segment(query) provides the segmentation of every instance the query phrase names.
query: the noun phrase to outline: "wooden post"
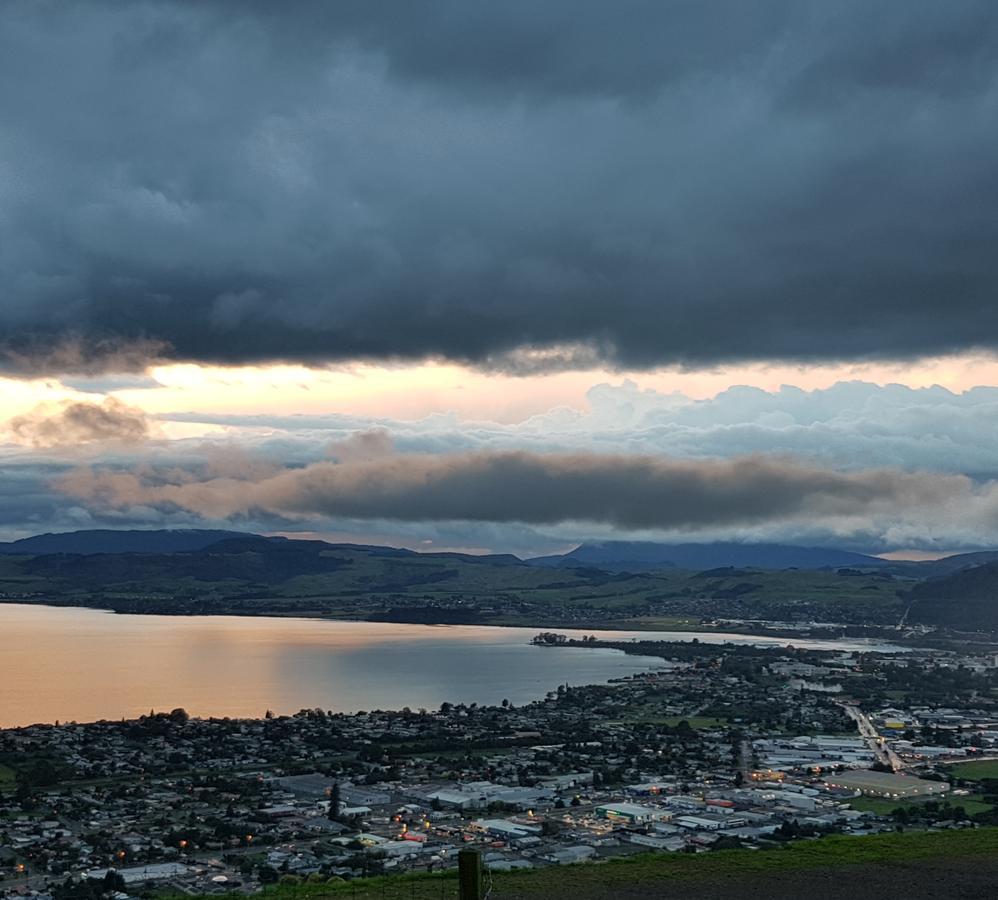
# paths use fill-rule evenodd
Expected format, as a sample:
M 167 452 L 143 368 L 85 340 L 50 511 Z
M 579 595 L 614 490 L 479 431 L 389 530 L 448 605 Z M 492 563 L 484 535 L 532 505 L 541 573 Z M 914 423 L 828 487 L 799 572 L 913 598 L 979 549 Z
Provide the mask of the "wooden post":
M 472 849 L 461 849 L 458 854 L 459 894 L 460 900 L 482 900 L 482 863 L 480 851 Z

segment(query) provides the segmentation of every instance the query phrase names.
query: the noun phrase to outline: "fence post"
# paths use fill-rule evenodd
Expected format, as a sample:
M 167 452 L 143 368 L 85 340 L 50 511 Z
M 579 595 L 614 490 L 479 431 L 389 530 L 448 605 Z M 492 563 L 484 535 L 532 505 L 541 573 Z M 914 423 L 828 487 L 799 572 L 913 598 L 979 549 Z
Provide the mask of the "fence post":
M 472 849 L 461 849 L 458 854 L 459 894 L 460 900 L 482 900 L 482 863 L 480 851 Z

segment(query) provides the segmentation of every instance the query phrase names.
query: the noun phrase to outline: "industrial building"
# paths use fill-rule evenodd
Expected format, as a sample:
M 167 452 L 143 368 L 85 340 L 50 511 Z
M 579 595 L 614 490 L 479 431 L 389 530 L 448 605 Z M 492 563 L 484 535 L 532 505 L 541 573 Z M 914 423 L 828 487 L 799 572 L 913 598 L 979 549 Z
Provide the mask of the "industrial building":
M 628 803 L 612 803 L 596 806 L 596 816 L 615 822 L 620 822 L 630 824 L 641 824 L 664 818 L 669 815 L 663 811 L 652 807 Z
M 949 790 L 949 786 L 946 782 L 931 781 L 910 776 L 869 770 L 859 770 L 827 777 L 824 782 L 827 787 L 858 791 L 867 796 L 891 799 L 903 799 L 941 794 Z

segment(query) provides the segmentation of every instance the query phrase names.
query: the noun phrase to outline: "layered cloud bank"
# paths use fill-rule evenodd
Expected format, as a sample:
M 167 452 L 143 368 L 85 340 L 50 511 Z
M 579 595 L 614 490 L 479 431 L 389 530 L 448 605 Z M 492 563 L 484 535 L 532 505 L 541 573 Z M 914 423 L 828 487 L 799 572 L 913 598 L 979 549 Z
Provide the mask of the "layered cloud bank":
M 581 539 L 628 535 L 651 539 L 733 539 L 820 543 L 873 552 L 909 548 L 942 550 L 998 544 L 998 472 L 993 449 L 998 438 L 998 388 L 979 388 L 964 393 L 847 382 L 819 392 L 788 387 L 772 392 L 738 386 L 701 402 L 624 383 L 592 387 L 585 410 L 558 408 L 511 425 L 436 415 L 410 421 L 349 415 L 243 415 L 200 413 L 150 416 L 116 398 L 47 405 L 8 421 L 0 454 L 0 530 L 6 535 L 73 527 L 226 524 L 262 531 L 318 532 L 346 540 L 517 552 L 524 555 L 560 550 Z M 219 430 L 196 438 L 169 439 L 176 428 Z
M 659 455 L 675 458 L 725 458 L 750 454 L 790 456 L 838 469 L 892 467 L 966 474 L 979 479 L 998 478 L 998 388 L 983 387 L 957 394 L 940 387 L 913 389 L 897 384 L 882 386 L 858 382 L 839 383 L 827 389 L 808 391 L 789 385 L 773 392 L 739 385 L 704 400 L 642 388 L 630 380 L 617 384 L 599 384 L 587 391 L 585 409 L 558 407 L 511 424 L 439 414 L 411 420 L 343 414 L 276 414 L 171 413 L 170 420 L 221 427 L 265 453 L 282 454 L 301 465 L 324 457 L 328 443 L 378 428 L 386 430 L 399 450 L 406 453 L 438 453 L 477 450 L 529 450 L 535 453 L 589 451 Z
M 897 525 L 940 521 L 959 509 L 965 521 L 982 522 L 998 513 L 998 489 L 993 482 L 979 487 L 963 476 L 880 470 L 843 473 L 786 460 L 752 457 L 720 461 L 676 460 L 634 455 L 536 454 L 521 451 L 434 456 L 378 454 L 377 458 L 317 463 L 298 469 L 241 471 L 242 458 L 231 472 L 217 475 L 218 461 L 199 471 L 149 468 L 135 472 L 81 468 L 58 479 L 57 489 L 92 509 L 118 511 L 146 508 L 190 513 L 212 521 L 250 519 L 264 514 L 294 521 L 340 519 L 417 522 L 460 521 L 546 525 L 593 523 L 623 530 L 698 531 L 736 526 L 764 526 L 806 523 L 808 528 L 834 528 L 887 520 Z
M 625 2 L 385 3 L 195 3 L 171 0 L 123 5 L 82 0 L 69 4 L 6 3 L 0 11 L 0 352 L 9 371 L 48 372 L 140 368 L 153 359 L 217 361 L 447 358 L 522 371 L 606 362 L 624 367 L 777 358 L 804 360 L 910 356 L 998 344 L 998 216 L 998 108 L 998 10 L 990 1 L 931 4 L 779 0 L 696 3 Z

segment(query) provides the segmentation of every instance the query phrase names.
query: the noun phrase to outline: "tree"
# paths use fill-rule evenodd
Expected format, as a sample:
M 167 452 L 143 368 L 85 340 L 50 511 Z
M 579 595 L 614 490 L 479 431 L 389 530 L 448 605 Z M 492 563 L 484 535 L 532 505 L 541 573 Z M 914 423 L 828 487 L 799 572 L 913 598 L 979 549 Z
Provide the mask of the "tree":
M 328 817 L 330 821 L 339 821 L 341 807 L 341 789 L 338 781 L 333 783 L 330 793 L 330 802 L 328 812 Z
M 277 882 L 280 876 L 277 870 L 268 865 L 261 865 L 258 869 L 258 877 L 262 885 L 263 884 L 273 884 Z
M 126 886 L 125 879 L 119 873 L 110 868 L 106 873 L 103 879 L 103 892 L 109 894 L 126 891 Z

